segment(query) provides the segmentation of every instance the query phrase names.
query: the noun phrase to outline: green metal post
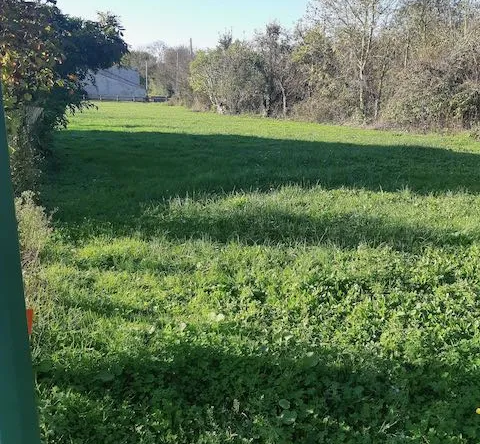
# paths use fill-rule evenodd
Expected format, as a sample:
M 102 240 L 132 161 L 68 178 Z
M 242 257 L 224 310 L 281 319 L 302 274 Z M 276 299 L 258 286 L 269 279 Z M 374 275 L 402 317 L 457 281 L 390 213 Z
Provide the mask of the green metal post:
M 2 90 L 0 84 L 0 444 L 40 444 L 37 410 L 35 399 L 31 358 L 26 319 L 26 315 L 16 219 L 14 206 L 6 132 L 5 119 L 2 96 Z

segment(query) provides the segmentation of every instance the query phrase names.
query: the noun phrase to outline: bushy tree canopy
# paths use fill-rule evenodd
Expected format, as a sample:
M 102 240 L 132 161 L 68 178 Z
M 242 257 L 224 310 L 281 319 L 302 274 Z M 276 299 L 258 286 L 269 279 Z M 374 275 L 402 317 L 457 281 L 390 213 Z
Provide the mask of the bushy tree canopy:
M 122 28 L 117 17 L 110 14 L 100 14 L 96 22 L 63 15 L 52 0 L 41 1 L 3 0 L 0 11 L 0 66 L 10 145 L 14 154 L 13 163 L 14 171 L 18 171 L 17 178 L 25 179 L 36 175 L 31 173 L 38 159 L 38 151 L 47 149 L 46 143 L 49 135 L 55 126 L 66 123 L 66 110 L 75 111 L 85 105 L 83 101 L 83 87 L 89 72 L 109 67 L 118 62 L 128 49 L 122 37 Z M 31 181 L 27 181 L 29 187 L 33 186 Z M 22 159 L 22 162 L 16 163 L 16 159 Z

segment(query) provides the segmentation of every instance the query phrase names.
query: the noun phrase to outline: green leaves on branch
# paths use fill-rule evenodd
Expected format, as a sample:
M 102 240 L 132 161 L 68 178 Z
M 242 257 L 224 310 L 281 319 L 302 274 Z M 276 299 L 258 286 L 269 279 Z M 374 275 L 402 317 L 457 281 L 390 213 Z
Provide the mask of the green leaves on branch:
M 128 49 L 122 37 L 122 28 L 117 18 L 110 14 L 100 14 L 98 21 L 89 21 L 64 15 L 51 1 L 44 2 L 17 0 L 3 0 L 0 12 L 0 70 L 6 113 L 10 147 L 15 156 L 12 160 L 14 175 L 14 182 L 23 184 L 17 192 L 34 187 L 39 169 L 40 151 L 46 151 L 51 133 L 55 127 L 66 123 L 66 110 L 73 112 L 85 106 L 83 86 L 89 72 L 108 67 L 118 62 Z

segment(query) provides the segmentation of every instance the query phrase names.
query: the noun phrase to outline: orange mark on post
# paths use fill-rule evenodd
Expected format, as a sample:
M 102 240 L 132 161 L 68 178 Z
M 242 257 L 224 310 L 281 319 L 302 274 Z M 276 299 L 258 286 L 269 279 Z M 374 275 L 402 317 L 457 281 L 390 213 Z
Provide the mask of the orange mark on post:
M 28 309 L 26 310 L 27 326 L 29 337 L 32 333 L 33 323 L 33 315 L 34 317 L 33 309 Z

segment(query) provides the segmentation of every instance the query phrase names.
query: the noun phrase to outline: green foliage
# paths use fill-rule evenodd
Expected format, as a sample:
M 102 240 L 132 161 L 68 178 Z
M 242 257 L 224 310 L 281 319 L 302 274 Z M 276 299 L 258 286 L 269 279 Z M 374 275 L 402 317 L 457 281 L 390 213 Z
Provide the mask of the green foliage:
M 122 28 L 116 17 L 108 14 L 100 14 L 97 22 L 84 20 L 64 15 L 50 2 L 5 0 L 0 15 L 2 37 L 0 41 L 0 61 L 6 111 L 22 109 L 25 105 L 33 105 L 46 108 L 46 113 L 50 111 L 48 104 L 53 89 L 62 90 L 69 99 L 63 98 L 63 110 L 52 123 L 56 123 L 62 118 L 67 106 L 77 106 L 77 95 L 82 91 L 82 83 L 85 79 L 89 70 L 94 70 L 111 66 L 128 50 L 122 38 Z
M 108 13 L 98 13 L 98 21 L 91 21 L 67 16 L 57 13 L 52 24 L 57 33 L 58 39 L 57 44 L 64 57 L 63 63 L 55 65 L 56 84 L 41 101 L 44 112 L 42 122 L 44 131 L 48 132 L 55 127 L 66 124 L 66 111 L 74 112 L 87 106 L 83 101 L 84 92 L 83 87 L 90 71 L 107 68 L 119 62 L 127 50 L 127 45 L 123 39 L 123 29 L 117 17 Z
M 281 115 L 286 118 L 290 103 L 295 97 L 295 87 L 299 81 L 302 86 L 302 78 L 297 71 L 297 65 L 293 63 L 292 54 L 293 48 L 291 36 L 277 23 L 273 22 L 266 25 L 265 31 L 257 34 L 254 40 L 254 46 L 260 57 L 260 67 L 264 78 L 263 99 L 263 114 L 266 116 L 274 116 Z
M 414 66 L 396 79 L 399 85 L 388 106 L 384 118 L 396 125 L 428 128 L 449 126 L 469 127 L 478 120 L 480 109 L 480 97 L 478 81 L 478 69 L 475 61 L 478 56 L 478 44 L 471 34 L 457 41 L 449 51 L 444 48 L 436 50 L 426 56 L 422 63 Z
M 122 29 L 116 17 L 108 14 L 100 14 L 97 22 L 84 20 L 63 15 L 52 1 L 5 0 L 0 11 L 0 68 L 10 147 L 14 155 L 12 161 L 16 194 L 36 186 L 40 169 L 39 161 L 48 150 L 51 133 L 55 127 L 66 124 L 66 111 L 76 111 L 86 106 L 83 101 L 83 85 L 89 71 L 108 67 L 117 62 L 128 49 L 122 38 Z
M 454 137 L 422 136 L 253 118 L 194 113 L 161 105 L 106 103 L 73 118 L 69 130 L 58 132 L 53 154 L 62 167 L 42 187 L 49 208 L 60 208 L 55 215 L 56 238 L 48 244 L 41 274 L 56 308 L 45 330 L 34 332 L 33 341 L 38 346 L 35 362 L 44 443 L 289 443 L 475 443 L 479 438 L 477 407 L 480 402 L 477 367 L 480 276 L 479 147 L 467 134 Z
M 148 65 L 148 93 L 151 95 L 163 95 L 169 97 L 172 101 L 176 102 L 192 104 L 192 92 L 189 82 L 189 66 L 194 57 L 193 48 L 188 47 L 181 45 L 172 47 L 168 46 L 162 41 L 156 41 L 143 49 L 131 51 L 122 58 L 122 65 L 135 69 L 140 75 L 142 83 L 145 81 L 145 76 L 146 62 Z
M 38 148 L 39 142 L 38 138 L 39 132 L 37 126 L 39 122 L 33 120 L 41 110 L 34 107 L 29 107 L 23 110 L 10 113 L 7 125 L 9 136 L 10 159 L 13 187 L 17 196 L 26 191 L 38 189 L 41 173 L 41 168 L 44 159 L 42 153 Z
M 479 52 L 480 8 L 476 2 L 449 0 L 406 0 L 400 1 L 378 0 L 312 0 L 306 16 L 291 33 L 276 23 L 268 24 L 249 41 L 235 42 L 231 34 L 224 35 L 215 50 L 199 52 L 191 67 L 191 81 L 194 97 L 188 104 L 211 104 L 220 112 L 261 114 L 268 117 L 293 117 L 308 121 L 365 124 L 416 129 L 469 128 L 477 124 L 480 116 L 479 70 L 478 66 Z M 236 66 L 229 55 L 235 45 L 250 55 Z
M 260 68 L 260 59 L 253 51 L 244 44 L 238 41 L 223 47 L 219 46 L 216 50 L 206 51 L 200 51 L 191 65 L 190 83 L 193 91 L 204 97 L 221 113 L 226 112 L 233 114 L 259 110 L 262 98 L 261 93 L 264 84 Z
M 0 58 L 1 76 L 6 109 L 17 108 L 23 104 L 32 102 L 33 94 L 50 89 L 55 83 L 54 69 L 56 64 L 62 62 L 63 56 L 56 44 L 57 40 L 55 31 L 51 24 L 52 18 L 60 12 L 50 3 L 32 2 L 13 0 L 3 0 L 0 15 Z
M 302 67 L 305 82 L 304 86 L 305 94 L 302 101 L 295 105 L 295 112 L 298 116 L 312 120 L 322 122 L 334 121 L 339 122 L 352 115 L 347 111 L 353 109 L 355 101 L 350 98 L 351 103 L 347 103 L 344 99 L 348 92 L 341 75 L 337 60 L 331 40 L 320 27 L 313 27 L 302 34 L 300 42 L 294 49 L 292 55 L 293 61 Z

